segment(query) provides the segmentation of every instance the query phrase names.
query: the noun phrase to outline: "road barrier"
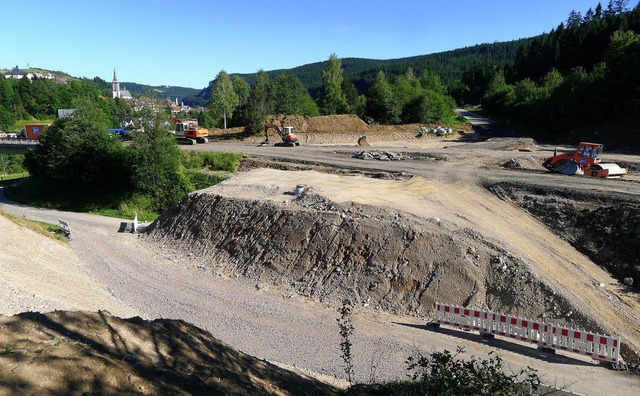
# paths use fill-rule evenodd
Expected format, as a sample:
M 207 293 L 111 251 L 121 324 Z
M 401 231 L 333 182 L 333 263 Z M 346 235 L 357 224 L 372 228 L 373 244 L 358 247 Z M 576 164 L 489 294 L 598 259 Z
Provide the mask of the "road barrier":
M 0 145 L 22 146 L 31 146 L 39 144 L 39 140 L 35 139 L 28 139 L 8 138 L 0 138 Z
M 564 326 L 545 323 L 507 315 L 485 310 L 475 310 L 453 305 L 436 303 L 436 317 L 434 323 L 447 325 L 469 330 L 476 330 L 483 334 L 500 335 L 536 344 L 541 348 L 549 350 L 559 349 L 591 357 L 593 359 L 619 365 L 623 362 L 619 354 L 621 342 L 619 337 L 610 336 L 569 328 Z

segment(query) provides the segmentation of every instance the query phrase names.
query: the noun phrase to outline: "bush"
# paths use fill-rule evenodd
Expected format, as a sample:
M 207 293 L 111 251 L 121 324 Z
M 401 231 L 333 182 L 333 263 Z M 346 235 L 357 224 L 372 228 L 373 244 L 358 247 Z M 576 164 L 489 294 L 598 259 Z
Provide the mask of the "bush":
M 184 167 L 188 169 L 200 169 L 207 168 L 213 171 L 237 172 L 238 163 L 242 157 L 242 154 L 236 153 L 197 152 L 193 151 L 182 151 L 181 156 L 181 162 Z
M 449 351 L 435 352 L 427 356 L 410 357 L 406 360 L 412 381 L 392 382 L 384 384 L 355 385 L 340 394 L 347 395 L 493 395 L 526 395 L 533 394 L 542 384 L 536 370 L 529 367 L 517 373 L 507 374 L 502 359 L 495 355 L 483 360 L 473 357 L 465 361 L 457 356 L 463 352 L 463 348 L 459 348 L 454 356 Z
M 17 174 L 26 172 L 26 169 L 24 167 L 24 160 L 25 156 L 22 154 L 0 154 L 0 172 L 6 172 L 7 175 Z
M 216 175 L 209 174 L 194 170 L 188 170 L 186 174 L 191 184 L 195 190 L 203 189 L 217 184 L 227 179 L 227 177 Z

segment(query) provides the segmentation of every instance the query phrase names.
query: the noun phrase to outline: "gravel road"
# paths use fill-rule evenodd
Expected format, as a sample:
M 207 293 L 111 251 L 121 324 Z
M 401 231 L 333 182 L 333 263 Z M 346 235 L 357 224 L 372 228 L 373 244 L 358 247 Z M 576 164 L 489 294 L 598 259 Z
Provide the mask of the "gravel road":
M 286 290 L 267 285 L 257 285 L 240 278 L 230 278 L 196 266 L 181 265 L 134 234 L 117 233 L 121 220 L 91 215 L 37 209 L 7 202 L 0 191 L 3 211 L 53 223 L 62 218 L 70 222 L 74 237 L 69 247 L 81 269 L 96 284 L 77 285 L 76 295 L 92 301 L 94 295 L 105 293 L 112 297 L 102 308 L 114 313 L 125 312 L 148 319 L 159 318 L 183 319 L 207 330 L 223 341 L 246 353 L 303 370 L 343 379 L 336 312 Z M 444 329 L 434 332 L 425 328 L 424 319 L 391 315 L 370 310 L 357 310 L 353 317 L 356 333 L 352 338 L 357 381 L 401 379 L 406 377 L 404 360 L 411 354 L 447 349 L 453 352 L 459 345 L 473 355 L 484 358 L 496 350 L 514 370 L 530 366 L 540 370 L 545 382 L 562 386 L 571 384 L 570 389 L 585 394 L 611 394 L 613 388 L 618 395 L 635 394 L 640 384 L 637 377 L 614 372 L 572 355 L 544 355 L 529 347 L 497 340 L 489 344 L 473 334 Z M 351 153 L 359 148 L 342 146 L 285 148 L 267 147 L 259 148 L 243 144 L 211 144 L 195 146 L 196 150 L 237 151 L 269 157 L 285 157 L 308 163 L 319 163 L 371 170 L 398 171 L 427 176 L 434 180 L 473 182 L 511 176 L 514 172 L 495 168 L 490 173 L 477 163 L 468 165 L 468 152 L 449 150 L 449 167 L 440 167 L 434 160 L 375 163 L 350 158 Z M 25 273 L 31 279 L 16 289 L 26 293 L 39 293 L 45 297 L 51 279 Z M 606 185 L 621 193 L 640 194 L 640 184 L 624 182 Z M 491 149 L 473 151 L 478 161 L 488 164 L 503 159 Z M 562 183 L 564 179 L 533 172 L 520 172 L 523 182 L 543 177 L 550 184 Z M 55 300 L 45 305 L 46 309 L 92 309 L 82 301 L 58 307 Z M 387 146 L 398 151 L 432 152 L 435 142 L 426 147 Z M 50 258 L 49 265 L 64 269 L 70 260 Z M 584 179 L 584 188 L 602 188 L 598 181 Z M 438 141 L 438 146 L 455 146 L 462 143 Z M 4 306 L 0 305 L 0 313 L 9 314 Z

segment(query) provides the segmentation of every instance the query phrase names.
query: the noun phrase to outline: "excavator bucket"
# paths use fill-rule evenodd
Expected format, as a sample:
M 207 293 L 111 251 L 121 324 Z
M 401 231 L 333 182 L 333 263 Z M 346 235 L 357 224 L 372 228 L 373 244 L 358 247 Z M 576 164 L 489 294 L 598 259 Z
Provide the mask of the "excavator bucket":
M 364 135 L 360 137 L 357 142 L 359 146 L 370 146 L 367 140 L 367 139 L 366 135 Z

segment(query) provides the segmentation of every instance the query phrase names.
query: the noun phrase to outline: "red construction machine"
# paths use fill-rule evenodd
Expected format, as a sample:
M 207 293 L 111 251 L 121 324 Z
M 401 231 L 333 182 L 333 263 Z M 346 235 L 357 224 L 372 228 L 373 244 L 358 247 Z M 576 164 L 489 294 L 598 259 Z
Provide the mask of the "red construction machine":
M 293 126 L 284 126 L 281 128 L 276 125 L 265 125 L 264 131 L 265 133 L 265 141 L 261 143 L 261 147 L 269 144 L 269 129 L 275 130 L 281 139 L 281 142 L 275 143 L 274 146 L 279 146 L 292 147 L 300 145 L 299 140 L 295 133 Z
M 546 159 L 543 164 L 544 167 L 553 172 L 571 175 L 575 174 L 582 175 L 588 175 L 593 177 L 614 178 L 619 178 L 626 174 L 627 170 L 613 163 L 601 163 L 601 157 L 603 150 L 603 145 L 598 143 L 580 142 L 577 149 L 573 153 L 557 154 Z

